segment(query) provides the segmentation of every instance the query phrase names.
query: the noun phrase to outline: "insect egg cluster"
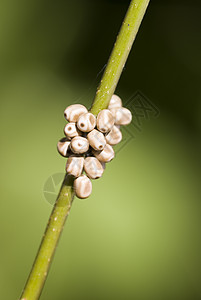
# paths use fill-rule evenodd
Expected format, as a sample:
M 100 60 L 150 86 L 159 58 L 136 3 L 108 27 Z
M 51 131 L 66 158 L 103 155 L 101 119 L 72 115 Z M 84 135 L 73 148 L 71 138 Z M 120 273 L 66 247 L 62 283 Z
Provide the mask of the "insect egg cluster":
M 120 125 L 128 125 L 132 119 L 132 115 L 130 111 L 122 106 L 122 101 L 117 95 L 113 95 L 108 106 L 108 109 L 102 109 L 96 117 L 88 111 L 86 107 L 80 104 L 74 104 L 67 107 L 64 112 L 65 118 L 68 122 L 64 128 L 65 137 L 60 140 L 57 145 L 58 152 L 63 156 L 68 158 L 66 166 L 66 172 L 75 177 L 74 184 L 74 190 L 77 197 L 83 199 L 89 197 L 92 191 L 92 186 L 91 179 L 97 179 L 101 177 L 105 168 L 105 164 L 111 161 L 115 155 L 113 148 L 113 146 L 119 143 L 122 139 L 122 134 L 120 130 Z

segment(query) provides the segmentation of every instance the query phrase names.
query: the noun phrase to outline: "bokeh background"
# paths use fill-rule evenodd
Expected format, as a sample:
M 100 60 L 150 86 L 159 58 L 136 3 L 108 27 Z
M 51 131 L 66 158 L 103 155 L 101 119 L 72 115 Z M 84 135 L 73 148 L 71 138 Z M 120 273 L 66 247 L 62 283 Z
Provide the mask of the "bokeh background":
M 125 102 L 139 89 L 160 111 L 158 118 L 143 119 L 141 132 L 135 132 L 131 124 L 127 130 L 133 130 L 134 137 L 117 155 L 116 159 L 108 165 L 103 178 L 93 182 L 93 195 L 85 201 L 75 199 L 42 295 L 40 300 L 129 299 L 146 300 L 150 299 L 193 300 L 201 299 L 201 237 L 200 233 L 201 221 L 201 172 L 200 163 L 201 141 L 201 86 L 201 39 L 201 2 L 193 0 L 152 0 L 116 91 Z M 65 160 L 57 154 L 56 143 L 63 135 L 64 120 L 63 111 L 69 104 L 79 102 L 89 107 L 92 102 L 103 68 L 106 63 L 128 5 L 130 1 L 88 0 L 66 1 L 24 0 L 3 0 L 0 4 L 0 124 L 1 131 L 0 166 L 0 188 L 1 192 L 0 227 L 1 244 L 0 249 L 0 281 L 1 299 L 18 299 L 25 283 L 47 222 L 52 206 L 43 193 L 45 183 L 52 175 L 64 172 Z M 51 193 L 55 196 L 60 184 L 56 182 Z

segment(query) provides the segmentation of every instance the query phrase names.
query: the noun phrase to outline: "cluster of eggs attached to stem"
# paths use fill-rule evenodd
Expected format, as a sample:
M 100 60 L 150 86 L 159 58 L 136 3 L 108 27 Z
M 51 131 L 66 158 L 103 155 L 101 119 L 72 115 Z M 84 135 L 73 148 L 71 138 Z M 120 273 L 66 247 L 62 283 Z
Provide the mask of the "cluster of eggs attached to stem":
M 130 111 L 122 106 L 122 101 L 117 95 L 113 95 L 108 106 L 108 109 L 103 109 L 96 117 L 88 111 L 86 107 L 80 104 L 74 104 L 67 107 L 64 112 L 65 118 L 68 122 L 64 128 L 65 137 L 60 140 L 57 145 L 58 152 L 63 156 L 68 158 L 66 166 L 66 172 L 75 177 L 74 186 L 75 193 L 78 198 L 84 199 L 90 196 L 92 189 L 91 179 L 97 179 L 101 177 L 105 168 L 105 163 L 109 162 L 114 158 L 115 153 L 112 147 L 122 141 L 122 134 L 120 130 L 120 125 L 128 125 L 132 119 L 132 115 Z M 86 175 L 83 174 L 84 171 Z

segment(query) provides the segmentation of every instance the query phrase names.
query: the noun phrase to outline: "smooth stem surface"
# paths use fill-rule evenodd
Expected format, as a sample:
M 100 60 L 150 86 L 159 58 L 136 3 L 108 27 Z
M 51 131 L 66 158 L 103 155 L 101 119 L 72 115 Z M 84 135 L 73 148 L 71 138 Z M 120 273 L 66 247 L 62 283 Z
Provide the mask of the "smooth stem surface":
M 54 253 L 60 237 L 66 218 L 69 213 L 72 203 L 74 195 L 73 186 L 73 178 L 66 175 L 51 215 L 44 235 L 34 263 L 30 274 L 20 300 L 35 300 L 39 299 L 41 293 L 53 258 Z M 100 110 L 107 108 L 110 99 L 114 92 L 124 66 L 143 17 L 149 2 L 149 0 L 132 0 L 125 18 L 110 57 L 97 92 L 91 111 L 96 116 Z
M 73 180 L 72 176 L 66 175 L 64 179 L 63 183 L 54 207 L 51 214 L 46 230 L 44 235 L 36 258 L 31 271 L 30 275 L 28 279 L 24 290 L 20 299 L 23 300 L 34 300 L 39 299 L 43 286 L 45 282 L 52 259 L 60 236 L 66 219 L 69 213 L 72 203 L 74 194 L 72 186 L 73 186 Z
M 149 2 L 149 0 L 132 0 L 122 25 L 118 36 L 112 52 L 108 61 L 107 66 L 104 73 L 100 84 L 97 90 L 95 99 L 92 106 L 91 111 L 94 115 L 98 114 L 100 110 L 107 108 L 110 100 L 115 90 L 121 74 L 126 62 L 128 56 L 137 33 Z

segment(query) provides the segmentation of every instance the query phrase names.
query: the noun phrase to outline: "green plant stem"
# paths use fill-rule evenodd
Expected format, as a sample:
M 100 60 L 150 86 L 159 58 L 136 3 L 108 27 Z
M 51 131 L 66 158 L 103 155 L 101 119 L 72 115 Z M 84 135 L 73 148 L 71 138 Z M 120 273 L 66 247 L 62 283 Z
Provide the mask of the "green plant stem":
M 65 221 L 68 215 L 74 198 L 73 183 L 73 177 L 66 175 L 62 184 L 62 186 L 51 214 L 38 252 L 20 300 L 35 300 L 39 299 L 41 293 L 56 249 Z M 109 102 L 111 97 L 114 92 L 120 77 L 123 68 L 125 64 L 141 22 L 145 13 L 149 0 L 132 0 L 123 23 L 115 44 L 96 94 L 91 110 L 94 115 L 97 115 L 100 110 L 107 108 Z
M 69 213 L 72 203 L 74 195 L 73 186 L 73 180 L 72 176 L 66 175 L 63 182 L 57 199 L 55 205 L 53 209 L 45 232 L 37 255 L 30 274 L 28 279 L 24 290 L 20 299 L 27 300 L 34 300 L 39 299 L 40 295 L 48 273 L 58 241 L 62 231 L 65 221 Z
M 108 61 L 107 66 L 103 75 L 102 79 L 98 88 L 96 94 L 91 110 L 94 115 L 98 114 L 100 110 L 107 108 L 110 100 L 115 90 L 125 64 L 133 43 L 136 36 L 144 15 L 147 7 L 149 3 L 149 0 L 132 0 L 122 25 L 112 52 Z

